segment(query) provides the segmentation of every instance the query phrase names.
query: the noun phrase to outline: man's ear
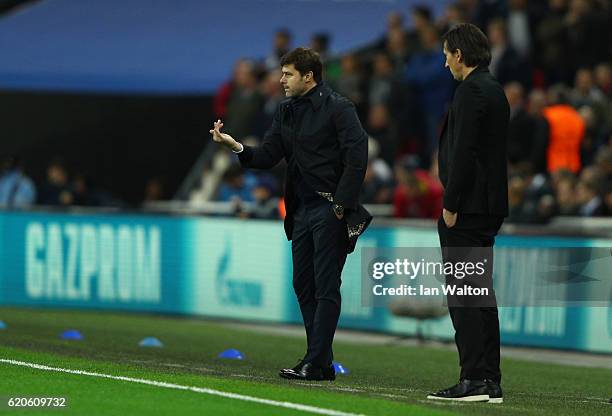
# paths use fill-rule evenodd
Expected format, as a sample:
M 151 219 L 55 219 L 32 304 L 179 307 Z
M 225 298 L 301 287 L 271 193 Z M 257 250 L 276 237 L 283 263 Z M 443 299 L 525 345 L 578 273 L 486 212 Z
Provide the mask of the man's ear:
M 455 53 L 457 57 L 458 63 L 462 63 L 463 62 L 463 58 L 462 51 L 459 49 L 458 48 L 455 52 Z
M 308 71 L 304 76 L 306 82 L 311 81 L 314 79 L 314 75 L 312 71 Z

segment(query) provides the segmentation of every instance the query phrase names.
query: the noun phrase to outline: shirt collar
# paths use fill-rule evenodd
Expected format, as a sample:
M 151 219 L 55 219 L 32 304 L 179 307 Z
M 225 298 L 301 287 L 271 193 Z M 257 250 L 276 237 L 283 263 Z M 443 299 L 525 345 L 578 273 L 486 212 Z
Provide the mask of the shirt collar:
M 489 72 L 488 66 L 484 66 L 480 65 L 482 66 L 478 66 L 464 79 L 466 80 L 468 79 L 477 73 L 485 72 Z
M 312 105 L 314 110 L 316 110 L 320 108 L 322 104 L 325 99 L 329 94 L 329 89 L 325 83 L 321 81 L 304 95 L 296 98 L 296 100 L 310 101 Z

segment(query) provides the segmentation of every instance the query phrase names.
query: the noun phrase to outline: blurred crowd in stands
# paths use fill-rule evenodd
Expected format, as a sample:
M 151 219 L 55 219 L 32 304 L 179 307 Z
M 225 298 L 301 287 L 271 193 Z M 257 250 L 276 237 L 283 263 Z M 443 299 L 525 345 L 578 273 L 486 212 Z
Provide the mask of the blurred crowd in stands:
M 392 204 L 394 217 L 437 218 L 441 212 L 443 190 L 437 176 L 436 151 L 439 133 L 456 84 L 446 68 L 439 37 L 460 22 L 470 22 L 479 26 L 489 37 L 492 53 L 490 69 L 504 87 L 511 109 L 508 143 L 510 221 L 520 223 L 545 223 L 555 216 L 612 216 L 612 3 L 606 0 L 460 0 L 446 7 L 442 16 L 434 16 L 426 5 L 390 14 L 379 38 L 355 50 L 339 55 L 332 53 L 330 36 L 325 33 L 314 33 L 308 45 L 320 53 L 325 65 L 324 79 L 331 87 L 354 102 L 363 125 L 369 134 L 369 162 L 362 194 L 364 204 Z M 247 144 L 260 143 L 280 101 L 285 98 L 280 85 L 279 59 L 294 46 L 290 29 L 280 29 L 275 34 L 270 55 L 259 59 L 241 59 L 236 63 L 230 78 L 216 93 L 213 103 L 214 116 L 224 120 L 224 130 Z M 4 161 L 0 182 L 0 207 L 18 207 L 36 203 L 47 205 L 116 205 L 117 201 L 107 192 L 94 189 L 84 175 L 74 171 L 70 176 L 62 159 L 52 160 L 48 167 L 46 182 L 36 187 L 25 174 L 17 157 Z M 240 168 L 234 155 L 225 154 L 233 163 L 224 168 L 220 183 L 206 198 L 234 203 L 236 214 L 243 217 L 276 218 L 283 216 L 282 189 L 283 165 L 269 172 L 245 171 Z M 162 179 L 152 178 L 145 186 L 145 202 L 167 198 Z
M 52 158 L 46 167 L 45 178 L 42 182 L 37 184 L 25 172 L 23 161 L 17 156 L 10 156 L 0 161 L 0 208 L 14 209 L 25 208 L 35 205 L 62 207 L 78 206 L 83 207 L 127 207 L 126 203 L 118 198 L 109 191 L 96 187 L 91 179 L 77 169 L 70 169 L 65 161 L 59 157 Z M 163 178 L 155 177 L 148 180 L 144 187 L 144 202 L 164 200 L 165 196 L 165 190 Z
M 370 136 L 369 163 L 362 195 L 363 202 L 371 204 L 392 204 L 394 217 L 437 218 L 441 212 L 443 190 L 437 178 L 436 149 L 440 130 L 456 84 L 446 68 L 440 37 L 448 29 L 461 22 L 470 22 L 479 26 L 489 37 L 492 54 L 490 70 L 504 86 L 511 110 L 508 144 L 510 221 L 522 223 L 545 223 L 555 216 L 612 216 L 612 5 L 606 0 L 524 0 L 490 1 L 461 0 L 447 7 L 443 15 L 436 18 L 425 4 L 409 10 L 407 22 L 401 12 L 389 14 L 385 33 L 370 44 L 340 56 L 331 53 L 329 36 L 324 33 L 313 34 L 309 46 L 320 52 L 325 64 L 325 82 L 354 102 L 363 125 Z M 279 103 L 284 97 L 280 84 L 279 58 L 293 47 L 291 30 L 277 30 L 271 54 L 260 60 L 243 59 L 236 63 L 231 77 L 218 91 L 214 100 L 215 117 L 225 120 L 224 129 L 238 139 L 255 144 L 261 141 Z M 273 217 L 278 216 L 277 201 L 281 197 L 282 167 L 271 174 L 242 170 L 236 165 L 228 169 L 216 197 L 220 201 L 249 202 L 265 208 L 258 215 Z

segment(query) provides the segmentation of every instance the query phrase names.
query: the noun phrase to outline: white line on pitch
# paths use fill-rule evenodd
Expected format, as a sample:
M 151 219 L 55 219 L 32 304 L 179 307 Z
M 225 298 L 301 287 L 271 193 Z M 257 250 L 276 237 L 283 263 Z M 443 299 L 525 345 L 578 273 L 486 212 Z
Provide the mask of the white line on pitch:
M 110 379 L 131 382 L 165 388 L 190 391 L 233 399 L 269 405 L 272 406 L 331 416 L 365 416 L 359 414 L 351 413 L 288 402 L 271 400 L 212 389 L 193 386 L 189 386 L 144 379 L 121 376 L 116 376 L 107 374 L 53 367 L 39 364 L 7 359 L 0 359 L 0 363 L 4 363 L 9 364 L 43 370 Z

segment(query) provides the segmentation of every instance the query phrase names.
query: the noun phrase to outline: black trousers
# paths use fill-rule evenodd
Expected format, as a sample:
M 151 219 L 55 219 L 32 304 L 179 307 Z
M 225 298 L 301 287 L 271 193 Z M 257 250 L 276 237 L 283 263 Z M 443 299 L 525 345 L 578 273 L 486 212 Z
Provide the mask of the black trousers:
M 294 218 L 294 226 L 292 239 L 293 285 L 300 307 L 307 336 L 307 350 L 304 360 L 318 366 L 329 366 L 333 359 L 332 344 L 340 314 L 341 304 L 341 274 L 347 255 L 348 239 L 346 223 L 335 216 L 330 202 L 317 195 L 310 198 L 302 198 L 298 200 Z
M 460 307 L 449 299 L 449 312 L 455 331 L 455 340 L 458 350 L 461 369 L 460 379 L 489 379 L 501 382 L 500 359 L 500 341 L 498 312 L 493 291 L 493 299 L 489 300 L 486 306 L 465 304 Z M 503 221 L 503 217 L 463 214 L 458 213 L 457 223 L 453 227 L 448 228 L 441 217 L 438 221 L 438 232 L 444 258 L 445 248 L 452 247 L 491 247 L 486 252 L 490 253 L 489 273 L 492 273 L 493 265 L 492 249 L 496 236 Z M 464 253 L 463 249 L 459 249 L 453 253 Z M 452 261 L 462 260 L 453 257 Z

